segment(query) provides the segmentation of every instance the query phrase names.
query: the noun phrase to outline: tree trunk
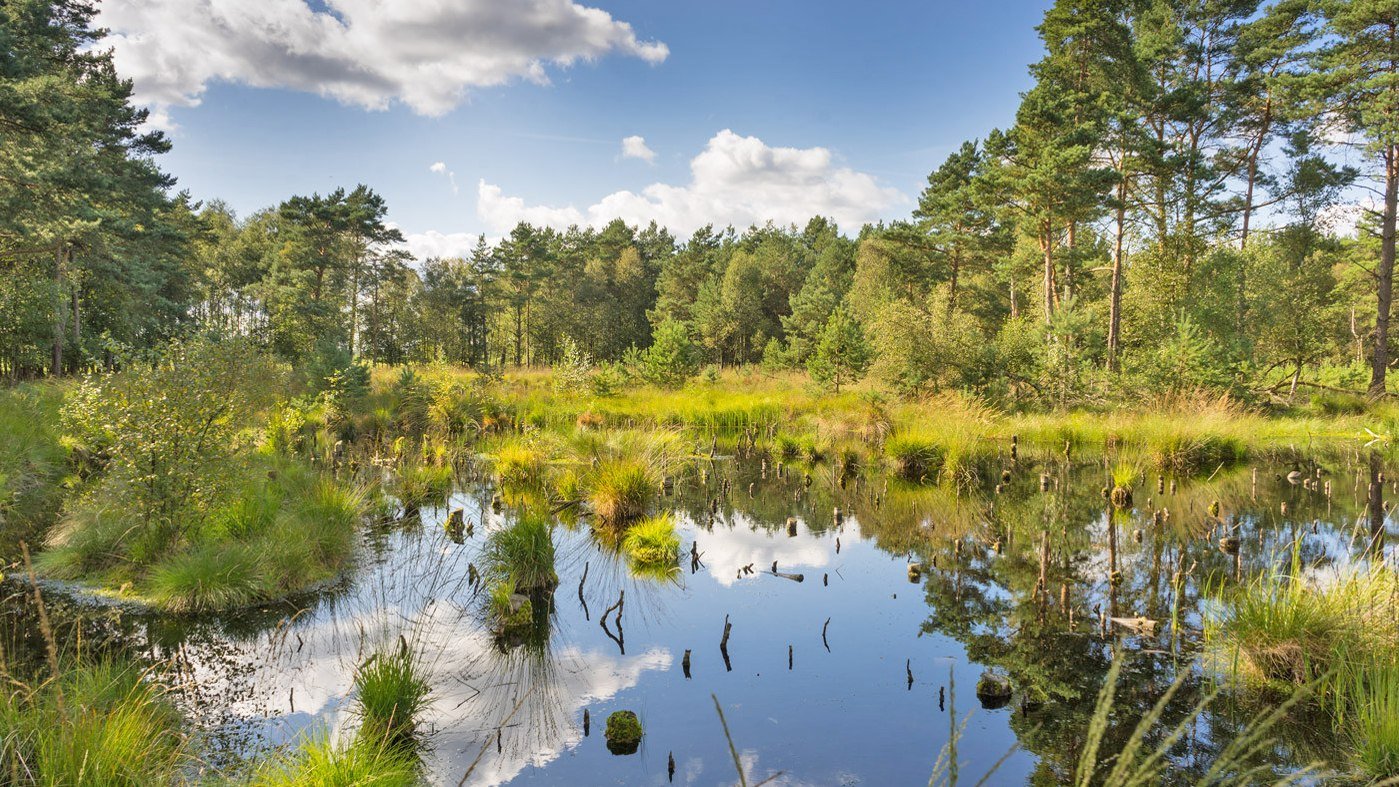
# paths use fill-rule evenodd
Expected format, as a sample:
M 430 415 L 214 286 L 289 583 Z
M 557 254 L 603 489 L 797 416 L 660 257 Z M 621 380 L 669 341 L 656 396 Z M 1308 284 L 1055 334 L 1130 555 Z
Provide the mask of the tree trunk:
M 1115 233 L 1113 251 L 1109 306 L 1109 321 L 1107 343 L 1107 358 L 1109 371 L 1116 372 L 1120 365 L 1119 352 L 1120 346 L 1123 249 L 1125 230 L 1125 179 L 1118 184 L 1118 202 L 1115 219 Z
M 72 327 L 73 349 L 73 361 L 75 370 L 81 365 L 83 352 L 82 343 L 80 299 L 80 291 L 78 285 L 75 281 L 71 291 Z
M 67 307 L 62 291 L 63 283 L 64 256 L 65 252 L 62 241 L 56 243 L 53 274 L 54 291 L 53 328 L 53 337 L 51 364 L 51 374 L 56 377 L 63 374 L 65 318 L 65 311 Z
M 1055 278 L 1055 267 L 1053 251 L 1052 229 L 1047 227 L 1042 230 L 1040 243 L 1043 254 L 1043 272 L 1044 318 L 1046 323 L 1050 323 L 1054 311 L 1056 287 Z
M 1399 145 L 1389 144 L 1385 151 L 1385 184 L 1381 239 L 1381 259 L 1377 273 L 1377 309 L 1374 352 L 1372 358 L 1372 374 L 1368 394 L 1372 399 L 1385 395 L 1388 360 L 1388 338 L 1392 296 L 1392 285 L 1395 254 L 1396 204 L 1399 200 Z

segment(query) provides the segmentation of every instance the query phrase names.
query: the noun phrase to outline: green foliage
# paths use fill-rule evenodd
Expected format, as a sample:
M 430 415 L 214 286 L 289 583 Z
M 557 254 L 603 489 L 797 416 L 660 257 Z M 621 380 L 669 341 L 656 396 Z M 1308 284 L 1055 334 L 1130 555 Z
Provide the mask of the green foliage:
M 338 745 L 327 736 L 305 738 L 293 750 L 261 762 L 250 780 L 255 787 L 342 787 L 349 785 L 368 787 L 413 787 L 420 782 L 419 764 L 415 753 L 402 747 L 379 741 L 357 740 L 348 744 Z
M 591 508 L 602 522 L 610 524 L 625 524 L 643 515 L 659 487 L 660 481 L 659 475 L 650 465 L 638 458 L 605 459 L 590 473 L 585 483 Z
M 640 372 L 642 378 L 653 384 L 664 387 L 678 387 L 693 377 L 698 368 L 698 361 L 686 327 L 681 322 L 669 321 L 656 327 L 651 346 L 645 351 L 641 359 Z
M 584 390 L 589 384 L 594 366 L 592 358 L 578 346 L 577 342 L 567 336 L 562 340 L 560 354 L 552 369 L 554 390 L 558 392 L 576 392 Z
M 414 509 L 443 504 L 452 491 L 455 480 L 451 466 L 412 462 L 399 465 L 395 473 L 395 478 L 391 490 L 405 508 Z
M 807 362 L 807 369 L 818 383 L 832 387 L 836 393 L 840 392 L 841 385 L 856 382 L 863 376 L 869 364 L 869 350 L 860 325 L 843 310 L 837 308 L 821 333 L 815 350 Z
M 65 430 L 73 441 L 90 453 L 107 457 L 107 469 L 98 492 L 121 510 L 137 528 L 131 536 L 140 552 L 153 556 L 179 544 L 200 523 L 212 504 L 223 492 L 222 486 L 234 454 L 234 439 L 248 413 L 249 398 L 240 381 L 257 362 L 244 344 L 174 343 L 160 356 L 150 361 L 133 361 L 123 372 L 87 378 L 65 400 L 63 415 Z
M 362 724 L 360 732 L 361 739 L 376 742 L 399 743 L 412 735 L 419 713 L 426 707 L 429 696 L 429 686 L 422 677 L 410 651 L 402 648 L 389 653 L 379 653 L 372 656 L 356 671 L 354 682 L 356 702 Z

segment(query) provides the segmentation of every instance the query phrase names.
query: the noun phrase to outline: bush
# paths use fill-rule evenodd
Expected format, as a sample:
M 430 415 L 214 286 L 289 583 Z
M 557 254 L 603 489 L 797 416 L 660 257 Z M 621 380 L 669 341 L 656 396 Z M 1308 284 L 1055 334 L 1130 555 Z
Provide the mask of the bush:
M 156 555 L 177 544 L 196 528 L 221 492 L 234 452 L 235 437 L 251 404 L 239 381 L 258 360 L 245 344 L 194 342 L 173 344 L 155 360 L 131 362 L 123 372 L 87 378 L 63 406 L 64 428 L 84 445 L 100 445 L 111 459 L 100 490 L 139 532 L 135 535 Z

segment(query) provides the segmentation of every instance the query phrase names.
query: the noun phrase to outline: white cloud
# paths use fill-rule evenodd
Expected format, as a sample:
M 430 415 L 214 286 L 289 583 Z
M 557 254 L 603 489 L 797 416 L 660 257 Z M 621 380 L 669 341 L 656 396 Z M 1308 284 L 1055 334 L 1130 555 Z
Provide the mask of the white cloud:
M 456 257 L 465 259 L 469 257 L 481 236 L 474 233 L 444 233 L 432 230 L 422 233 L 405 233 L 405 245 L 411 254 L 418 260 L 425 260 L 433 257 L 444 258 Z
M 836 165 L 832 152 L 824 147 L 803 148 L 771 147 L 756 137 L 743 137 L 726 128 L 710 139 L 704 150 L 691 161 L 691 181 L 685 185 L 654 183 L 638 193 L 625 190 L 606 195 L 584 211 L 576 208 L 527 205 L 522 198 L 506 196 L 500 186 L 479 182 L 477 213 L 491 231 L 505 233 L 521 221 L 561 228 L 574 224 L 600 226 L 615 218 L 643 226 L 653 220 L 677 233 L 688 234 L 708 223 L 741 227 L 773 221 L 778 224 L 802 224 L 814 216 L 827 216 L 848 230 L 855 230 L 908 200 L 898 190 L 882 186 L 873 176 Z
M 648 147 L 643 137 L 638 135 L 625 137 L 622 141 L 622 158 L 633 158 L 642 160 L 653 164 L 657 154 Z
M 455 179 L 455 175 L 454 171 L 449 170 L 445 162 L 439 161 L 430 165 L 429 171 L 435 174 L 446 174 L 453 194 L 455 195 L 459 193 L 458 185 Z
M 135 81 L 137 101 L 153 106 L 158 120 L 168 124 L 167 107 L 197 105 L 211 80 L 311 92 L 366 109 L 385 109 L 397 101 L 424 115 L 438 116 L 461 104 L 469 89 L 501 85 L 517 79 L 548 83 L 547 67 L 564 67 L 616 53 L 659 64 L 670 54 L 665 43 L 640 40 L 630 25 L 601 10 L 567 0 L 529 0 L 523 3 L 494 0 L 326 0 L 321 11 L 301 0 L 107 0 L 100 5 L 99 24 L 111 31 L 106 43 L 113 47 L 119 72 Z

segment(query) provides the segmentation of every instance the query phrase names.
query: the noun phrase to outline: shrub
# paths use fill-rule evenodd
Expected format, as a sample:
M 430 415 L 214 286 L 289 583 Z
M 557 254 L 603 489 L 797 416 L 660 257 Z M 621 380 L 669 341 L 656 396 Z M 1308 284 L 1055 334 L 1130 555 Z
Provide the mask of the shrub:
M 123 372 L 86 379 L 64 405 L 64 428 L 85 444 L 104 443 L 111 460 L 101 490 L 129 519 L 150 551 L 157 554 L 182 540 L 201 520 L 222 489 L 234 451 L 234 439 L 250 403 L 239 382 L 246 370 L 257 363 L 254 354 L 243 344 L 173 343 L 162 356 L 148 361 L 133 361 Z
M 685 324 L 672 320 L 666 320 L 654 330 L 652 346 L 643 352 L 640 361 L 640 371 L 642 378 L 653 384 L 664 387 L 679 387 L 693 377 L 698 367 L 697 355 Z

